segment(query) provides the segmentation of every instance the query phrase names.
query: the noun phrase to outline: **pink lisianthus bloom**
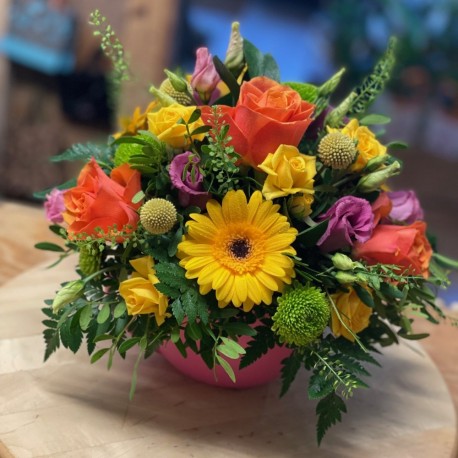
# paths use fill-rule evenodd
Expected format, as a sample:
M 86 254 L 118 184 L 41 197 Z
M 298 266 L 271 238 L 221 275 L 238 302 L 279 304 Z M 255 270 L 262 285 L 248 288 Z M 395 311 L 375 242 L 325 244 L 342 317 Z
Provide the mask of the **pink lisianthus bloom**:
M 369 202 L 363 199 L 352 196 L 345 196 L 340 199 L 324 214 L 319 217 L 321 221 L 329 219 L 329 222 L 326 231 L 318 241 L 317 244 L 323 252 L 329 252 L 353 245 L 355 240 L 362 243 L 367 241 L 371 236 L 373 228 L 374 215 Z
M 58 224 L 64 221 L 62 214 L 65 210 L 64 200 L 63 196 L 64 192 L 56 188 L 54 188 L 50 193 L 46 195 L 46 200 L 44 204 L 45 211 L 47 220 L 55 224 Z
M 194 205 L 204 209 L 208 200 L 210 199 L 210 194 L 202 189 L 203 178 L 198 166 L 200 159 L 190 151 L 187 151 L 174 157 L 170 165 L 169 174 L 172 184 L 179 192 L 179 201 L 181 205 L 185 207 L 190 205 Z M 188 166 L 186 173 L 184 169 Z M 194 172 L 192 173 L 193 168 Z
M 197 93 L 203 104 L 208 103 L 212 98 L 213 93 L 221 79 L 214 65 L 212 56 L 206 47 L 197 48 L 196 55 L 196 62 L 194 71 L 191 80 L 191 86 Z
M 388 216 L 391 221 L 396 222 L 403 222 L 410 225 L 416 221 L 424 219 L 424 213 L 419 201 L 414 191 L 412 190 L 400 190 L 402 191 L 389 192 L 388 196 L 392 203 L 392 208 Z

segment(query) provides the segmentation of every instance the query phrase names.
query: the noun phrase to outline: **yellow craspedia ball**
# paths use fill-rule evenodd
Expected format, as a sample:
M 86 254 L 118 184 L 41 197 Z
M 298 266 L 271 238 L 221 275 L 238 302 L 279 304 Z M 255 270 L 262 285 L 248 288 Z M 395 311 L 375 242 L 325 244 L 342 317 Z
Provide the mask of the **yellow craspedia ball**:
M 163 234 L 171 230 L 177 221 L 177 212 L 175 206 L 170 202 L 165 199 L 159 198 L 153 198 L 145 203 L 140 210 L 140 219 L 141 223 L 146 230 L 151 233 L 157 235 Z
M 188 93 L 179 91 L 174 88 L 170 80 L 167 78 L 160 85 L 159 89 L 165 93 L 170 96 L 182 105 L 186 106 L 193 105 L 194 102 L 189 94 L 193 92 L 191 87 L 188 83 Z
M 345 169 L 351 165 L 355 158 L 357 152 L 354 141 L 348 136 L 339 132 L 333 132 L 324 136 L 320 142 L 318 148 L 318 155 L 323 164 L 334 169 Z

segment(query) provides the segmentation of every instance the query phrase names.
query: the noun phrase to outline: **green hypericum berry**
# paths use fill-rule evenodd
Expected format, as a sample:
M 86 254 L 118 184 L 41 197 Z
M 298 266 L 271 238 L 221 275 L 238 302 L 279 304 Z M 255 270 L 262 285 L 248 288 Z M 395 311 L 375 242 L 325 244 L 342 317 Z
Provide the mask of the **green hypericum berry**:
M 274 322 L 272 330 L 279 335 L 281 342 L 301 346 L 305 346 L 311 343 L 320 336 L 328 324 L 330 317 L 330 307 L 325 295 L 318 287 L 304 286 L 288 291 L 278 298 L 278 307 L 276 312 L 272 318 Z
M 96 272 L 100 269 L 100 254 L 98 249 L 94 249 L 89 245 L 85 245 L 81 247 L 79 255 L 79 266 L 81 271 L 83 275 L 88 276 Z

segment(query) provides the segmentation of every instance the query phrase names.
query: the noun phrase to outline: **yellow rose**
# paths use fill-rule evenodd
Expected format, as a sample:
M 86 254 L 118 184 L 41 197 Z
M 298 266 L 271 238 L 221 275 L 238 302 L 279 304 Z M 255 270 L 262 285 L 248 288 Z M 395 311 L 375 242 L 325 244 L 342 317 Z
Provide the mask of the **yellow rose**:
M 119 291 L 126 303 L 127 310 L 129 315 L 146 314 L 154 314 L 157 324 L 161 325 L 170 314 L 166 312 L 168 305 L 168 298 L 157 290 L 154 285 L 159 282 L 158 278 L 155 276 L 155 272 L 153 268 L 153 260 L 149 255 L 141 258 L 130 261 L 135 270 L 130 278 L 120 283 Z
M 163 107 L 158 111 L 147 114 L 148 122 L 148 129 L 157 136 L 159 140 L 163 141 L 174 148 L 183 148 L 189 145 L 189 139 L 184 136 L 188 133 L 184 124 L 177 124 L 177 121 L 181 118 L 187 122 L 196 108 L 195 106 L 185 106 L 178 104 L 171 104 L 173 105 Z M 191 132 L 197 128 L 204 125 L 203 121 L 200 117 L 198 120 L 188 125 Z M 205 134 L 194 135 L 192 139 L 203 140 Z
M 297 194 L 292 196 L 291 196 L 287 203 L 290 214 L 299 220 L 303 220 L 306 217 L 310 215 L 312 211 L 311 207 L 314 200 L 313 195 L 309 194 Z
M 372 309 L 363 303 L 354 289 L 350 287 L 348 292 L 339 292 L 332 295 L 331 296 L 339 312 L 341 320 L 356 334 L 360 332 L 369 326 L 369 319 L 372 313 Z M 332 332 L 337 337 L 342 336 L 351 341 L 354 341 L 354 337 L 344 326 L 339 319 L 339 318 L 333 308 L 332 311 Z
M 265 198 L 269 200 L 276 198 L 298 193 L 309 194 L 313 194 L 314 177 L 316 173 L 316 157 L 301 154 L 295 146 L 285 145 L 280 145 L 274 153 L 269 153 L 259 168 L 267 174 L 262 191 Z
M 357 146 L 356 146 L 358 153 L 356 160 L 350 167 L 350 171 L 357 172 L 362 170 L 370 160 L 378 156 L 386 154 L 386 147 L 377 140 L 374 133 L 365 126 L 360 126 L 357 119 L 352 119 L 340 132 L 357 141 Z M 329 132 L 334 132 L 339 131 L 338 129 L 328 129 Z

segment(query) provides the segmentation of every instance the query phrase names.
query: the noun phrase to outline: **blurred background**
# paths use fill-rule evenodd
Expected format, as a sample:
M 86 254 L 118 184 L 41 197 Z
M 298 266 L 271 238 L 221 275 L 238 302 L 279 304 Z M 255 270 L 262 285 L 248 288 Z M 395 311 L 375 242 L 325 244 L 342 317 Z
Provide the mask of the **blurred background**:
M 457 227 L 458 194 L 454 186 L 458 177 L 458 4 L 455 0 L 374 0 L 370 2 L 331 0 L 230 0 L 1 0 L 0 6 L 0 198 L 31 202 L 33 191 L 41 190 L 66 181 L 77 173 L 79 165 L 50 164 L 47 160 L 76 142 L 106 140 L 107 135 L 117 129 L 117 119 L 123 115 L 129 115 L 137 105 L 145 109 L 149 101 L 148 85 L 159 84 L 164 79 L 163 68 L 193 70 L 196 48 L 203 45 L 224 59 L 232 20 L 240 21 L 242 34 L 264 52 L 271 52 L 280 65 L 283 81 L 323 82 L 343 65 L 348 69 L 333 103 L 338 103 L 372 68 L 376 60 L 384 50 L 391 35 L 398 36 L 397 66 L 388 88 L 373 108 L 374 112 L 388 114 L 392 119 L 384 138 L 409 142 L 409 149 L 396 154 L 405 164 L 403 175 L 391 182 L 394 189 L 415 189 L 423 205 L 431 232 L 438 236 L 440 251 L 458 259 Z M 112 26 L 128 53 L 133 80 L 125 84 L 115 104 L 107 80 L 111 64 L 100 51 L 99 42 L 88 23 L 89 12 L 98 7 Z

